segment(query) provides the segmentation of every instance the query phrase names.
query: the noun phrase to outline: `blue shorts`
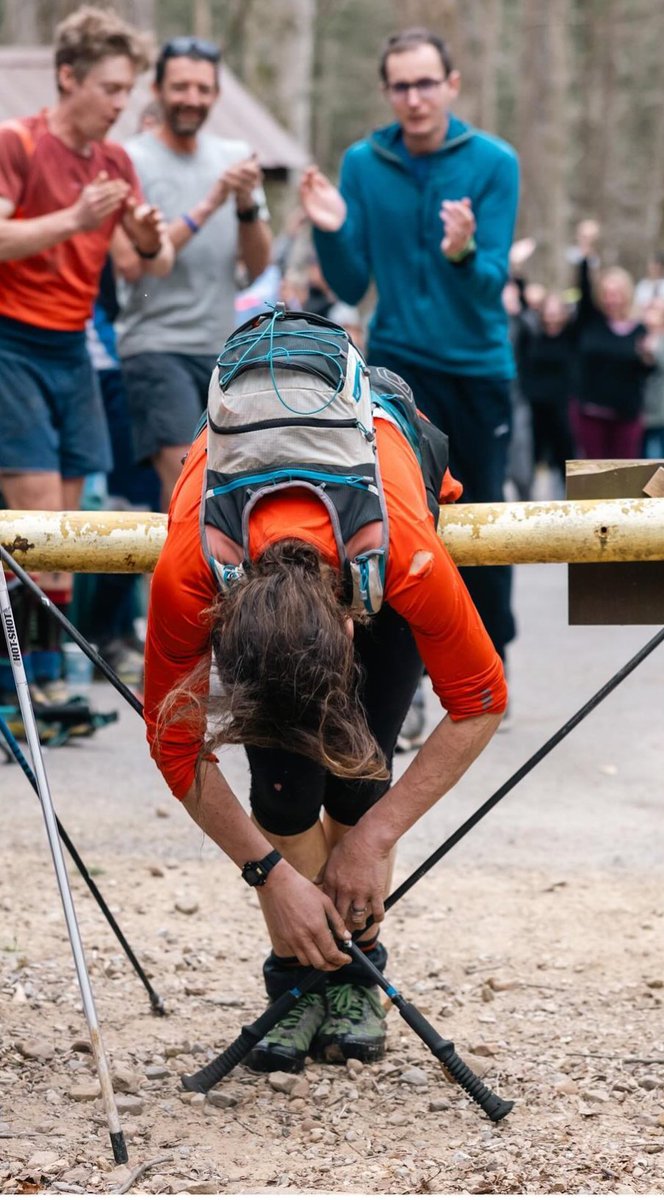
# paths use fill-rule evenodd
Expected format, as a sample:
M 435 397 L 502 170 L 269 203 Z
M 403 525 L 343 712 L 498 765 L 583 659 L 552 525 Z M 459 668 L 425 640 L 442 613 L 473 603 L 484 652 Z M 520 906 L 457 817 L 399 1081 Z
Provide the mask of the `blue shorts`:
M 87 351 L 85 332 L 45 330 L 0 315 L 0 472 L 56 472 L 66 479 L 74 479 L 97 472 L 107 472 L 113 467 L 110 441 L 98 381 Z

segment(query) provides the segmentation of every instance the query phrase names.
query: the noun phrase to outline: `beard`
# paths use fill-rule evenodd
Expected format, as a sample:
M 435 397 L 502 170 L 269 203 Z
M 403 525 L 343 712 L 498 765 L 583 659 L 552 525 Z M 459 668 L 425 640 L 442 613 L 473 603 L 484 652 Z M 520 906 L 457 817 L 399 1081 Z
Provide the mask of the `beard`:
M 207 118 L 209 111 L 207 107 L 198 107 L 178 105 L 174 105 L 164 110 L 164 119 L 174 134 L 181 136 L 190 136 L 198 132 Z

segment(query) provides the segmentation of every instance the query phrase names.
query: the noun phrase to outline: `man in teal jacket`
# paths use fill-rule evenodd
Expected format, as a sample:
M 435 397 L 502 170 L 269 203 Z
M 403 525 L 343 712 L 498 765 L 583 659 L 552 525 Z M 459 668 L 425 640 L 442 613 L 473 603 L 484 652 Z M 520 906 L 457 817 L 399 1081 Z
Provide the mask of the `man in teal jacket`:
M 397 371 L 411 386 L 420 409 L 450 436 L 450 465 L 463 484 L 467 502 L 502 501 L 511 420 L 510 381 L 515 371 L 502 299 L 518 204 L 518 159 L 510 145 L 466 124 L 450 113 L 461 83 L 444 42 L 426 29 L 408 29 L 388 39 L 379 65 L 383 86 L 397 121 L 350 147 L 343 159 L 339 190 L 314 166 L 303 174 L 300 199 L 314 227 L 315 244 L 326 280 L 341 300 L 356 305 L 374 280 L 378 300 L 369 331 L 368 361 Z M 466 584 L 501 657 L 516 632 L 510 606 L 510 568 L 490 567 L 465 571 Z

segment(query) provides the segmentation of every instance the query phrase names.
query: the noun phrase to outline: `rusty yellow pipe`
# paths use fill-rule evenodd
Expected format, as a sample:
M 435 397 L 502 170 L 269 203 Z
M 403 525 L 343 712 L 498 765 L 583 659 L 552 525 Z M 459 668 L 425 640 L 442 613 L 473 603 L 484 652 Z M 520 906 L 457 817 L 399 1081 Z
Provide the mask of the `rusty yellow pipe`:
M 446 506 L 441 511 L 439 532 L 456 563 L 461 566 L 533 563 L 578 563 L 664 560 L 664 499 L 638 499 L 583 500 Z
M 456 563 L 462 566 L 531 563 L 650 561 L 664 560 L 664 498 L 456 505 L 443 508 L 438 530 Z M 150 572 L 154 567 L 166 536 L 166 518 L 160 514 L 129 512 L 60 512 L 0 510 L 0 542 L 23 566 L 31 570 L 90 572 Z

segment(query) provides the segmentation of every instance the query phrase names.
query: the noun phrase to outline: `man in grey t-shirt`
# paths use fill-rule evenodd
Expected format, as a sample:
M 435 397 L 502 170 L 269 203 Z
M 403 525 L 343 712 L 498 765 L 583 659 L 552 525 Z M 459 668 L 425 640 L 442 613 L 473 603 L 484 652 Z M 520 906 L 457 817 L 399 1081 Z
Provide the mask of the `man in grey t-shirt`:
M 149 203 L 160 203 L 177 256 L 171 275 L 155 282 L 147 275 L 128 240 L 113 254 L 122 311 L 117 323 L 118 347 L 127 392 L 137 462 L 152 461 L 161 479 L 163 507 L 167 506 L 197 422 L 206 405 L 209 379 L 220 349 L 234 325 L 235 263 L 241 257 L 251 278 L 258 276 L 269 263 L 271 239 L 259 165 L 246 142 L 223 139 L 199 132 L 219 94 L 218 66 L 220 54 L 216 44 L 182 36 L 165 44 L 157 60 L 154 89 L 163 113 L 162 124 L 135 137 L 126 145 Z

